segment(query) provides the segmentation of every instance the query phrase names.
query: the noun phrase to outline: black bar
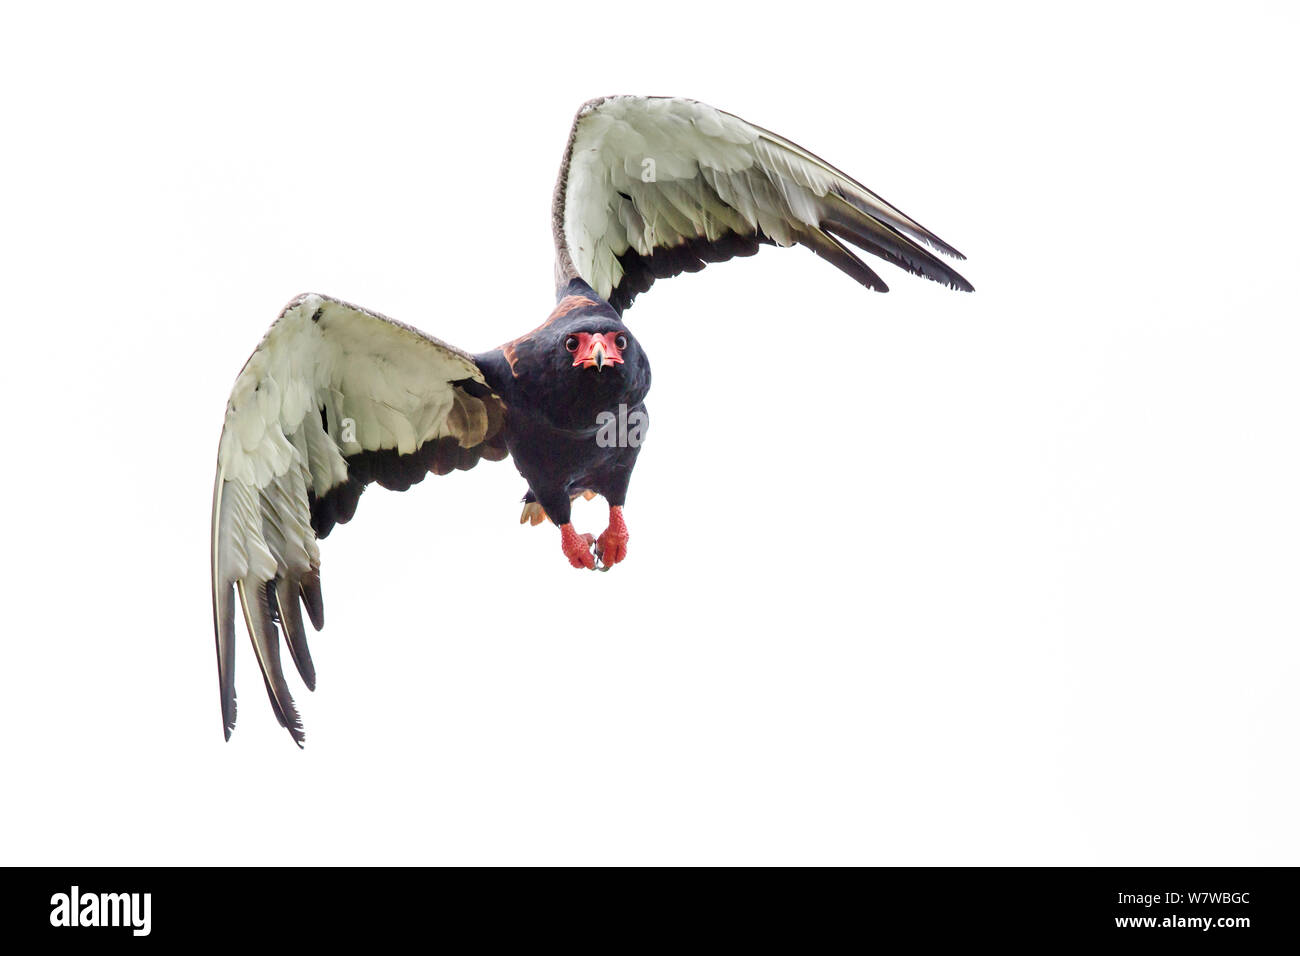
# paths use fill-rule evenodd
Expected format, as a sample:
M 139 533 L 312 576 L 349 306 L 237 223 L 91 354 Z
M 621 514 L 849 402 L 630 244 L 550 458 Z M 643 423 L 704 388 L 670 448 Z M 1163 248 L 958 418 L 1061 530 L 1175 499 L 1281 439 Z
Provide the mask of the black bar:
M 1293 869 L 1066 869 L 864 869 L 702 871 L 606 874 L 595 880 L 579 869 L 563 876 L 522 873 L 447 872 L 433 869 L 103 868 L 10 868 L 0 913 L 12 937 L 36 936 L 46 943 L 74 937 L 89 944 L 116 939 L 146 946 L 146 940 L 220 942 L 317 939 L 337 942 L 339 932 L 359 931 L 369 940 L 397 939 L 428 926 L 448 927 L 488 919 L 494 935 L 502 925 L 534 928 L 540 939 L 586 938 L 611 919 L 622 926 L 622 935 L 600 937 L 615 946 L 647 939 L 725 941 L 750 936 L 815 944 L 845 938 L 850 944 L 896 937 L 912 940 L 1165 943 L 1179 946 L 1207 939 L 1222 947 L 1295 940 L 1300 919 Z M 70 925 L 117 920 L 119 926 Z M 73 886 L 79 911 L 72 918 Z

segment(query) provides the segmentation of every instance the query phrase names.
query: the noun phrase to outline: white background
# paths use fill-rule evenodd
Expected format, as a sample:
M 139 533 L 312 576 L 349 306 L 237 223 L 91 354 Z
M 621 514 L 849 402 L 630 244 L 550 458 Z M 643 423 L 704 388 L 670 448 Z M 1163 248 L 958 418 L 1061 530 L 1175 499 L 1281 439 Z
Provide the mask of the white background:
M 626 4 L 530 6 L 75 7 L 5 16 L 0 27 L 4 468 L 1 860 L 6 863 L 809 863 L 1294 864 L 1300 861 L 1300 605 L 1300 413 L 1294 23 L 1282 6 L 1086 5 L 1069 14 L 1037 5 Z M 373 489 L 323 547 L 327 629 L 313 639 L 320 689 L 297 692 L 309 738 L 301 753 L 274 721 L 246 641 L 238 649 L 239 722 L 230 744 L 221 739 L 208 578 L 209 497 L 224 405 L 236 373 L 284 302 L 303 290 L 336 294 L 478 351 L 532 329 L 551 309 L 550 189 L 574 108 L 613 91 L 690 95 L 778 131 L 842 167 L 965 252 L 975 295 L 961 295 L 880 265 L 892 294 L 872 295 L 804 250 L 772 251 L 655 286 L 628 315 L 655 366 L 651 429 L 629 498 L 630 559 L 606 576 L 571 570 L 553 529 L 517 525 L 523 483 L 508 462 L 426 482 L 404 495 Z M 576 520 L 599 532 L 605 512 L 592 502 Z

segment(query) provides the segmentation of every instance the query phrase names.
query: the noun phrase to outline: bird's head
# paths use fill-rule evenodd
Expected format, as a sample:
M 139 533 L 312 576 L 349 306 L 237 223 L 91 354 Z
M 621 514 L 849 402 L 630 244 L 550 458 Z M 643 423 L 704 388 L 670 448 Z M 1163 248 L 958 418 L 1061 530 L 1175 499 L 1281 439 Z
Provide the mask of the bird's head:
M 622 404 L 635 405 L 644 399 L 650 380 L 649 364 L 638 342 L 615 314 L 587 314 L 570 316 L 546 329 L 535 341 L 535 365 L 526 369 L 524 361 L 516 364 L 520 378 L 527 377 L 540 406 L 547 408 L 551 420 L 566 427 L 584 427 L 595 421 L 598 414 Z
M 638 341 L 623 324 L 618 313 L 584 286 L 579 292 L 562 298 L 545 323 L 526 335 L 502 346 L 500 350 L 509 368 L 509 390 L 519 395 L 515 403 L 538 411 L 555 425 L 566 428 L 591 428 L 600 413 L 623 405 L 634 406 L 643 400 L 650 387 L 650 364 Z
M 642 378 L 645 360 L 639 344 L 613 311 L 570 315 L 549 329 L 546 363 L 562 387 L 609 392 L 619 391 Z

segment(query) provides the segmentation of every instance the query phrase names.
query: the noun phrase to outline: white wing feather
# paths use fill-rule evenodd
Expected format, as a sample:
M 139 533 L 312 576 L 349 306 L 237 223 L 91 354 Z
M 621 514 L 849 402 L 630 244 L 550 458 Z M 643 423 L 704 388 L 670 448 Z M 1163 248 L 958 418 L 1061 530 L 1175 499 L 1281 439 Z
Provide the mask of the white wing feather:
M 313 683 L 297 601 L 300 592 L 316 627 L 320 627 L 319 551 L 309 504 L 350 479 L 346 456 L 388 449 L 409 455 L 431 440 L 453 436 L 464 449 L 481 444 L 487 436 L 488 417 L 481 413 L 451 414 L 479 401 L 452 384 L 468 380 L 483 384 L 482 373 L 469 355 L 398 322 L 321 295 L 304 295 L 289 303 L 237 377 L 227 408 L 219 450 L 213 509 L 212 587 L 223 714 L 227 738 L 235 720 L 233 677 L 234 597 L 238 595 L 275 712 L 301 745 L 303 732 L 280 668 L 276 621 L 285 629 L 292 653 L 310 687 Z
M 683 98 L 616 96 L 590 101 L 577 113 L 557 188 L 554 214 L 557 251 L 557 285 L 579 277 L 621 309 L 656 276 L 661 277 L 745 252 L 731 251 L 721 243 L 728 235 L 784 246 L 803 243 L 867 286 L 885 291 L 886 285 L 834 237 L 845 239 L 908 270 L 964 290 L 971 287 L 967 281 L 921 246 L 920 242 L 960 259 L 960 253 L 839 170 L 789 140 L 705 104 Z M 649 261 L 639 289 L 619 289 L 625 278 L 624 257 L 630 254 Z M 684 248 L 691 243 L 701 258 L 689 257 Z

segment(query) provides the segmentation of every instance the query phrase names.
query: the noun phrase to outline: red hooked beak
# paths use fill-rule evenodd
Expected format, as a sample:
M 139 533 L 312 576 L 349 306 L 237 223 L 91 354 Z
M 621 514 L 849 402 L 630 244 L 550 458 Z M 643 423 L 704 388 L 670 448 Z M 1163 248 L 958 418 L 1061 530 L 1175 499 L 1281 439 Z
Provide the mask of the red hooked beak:
M 620 333 L 611 332 L 603 334 L 576 333 L 578 344 L 574 352 L 573 367 L 594 367 L 599 370 L 608 364 L 623 364 L 622 351 L 617 344 Z

